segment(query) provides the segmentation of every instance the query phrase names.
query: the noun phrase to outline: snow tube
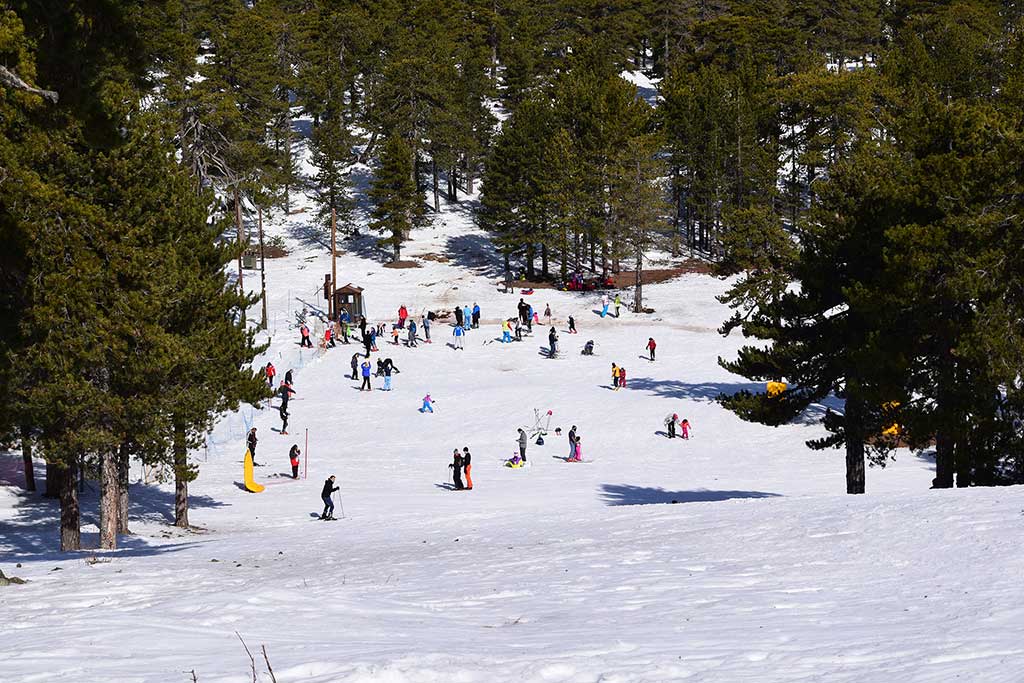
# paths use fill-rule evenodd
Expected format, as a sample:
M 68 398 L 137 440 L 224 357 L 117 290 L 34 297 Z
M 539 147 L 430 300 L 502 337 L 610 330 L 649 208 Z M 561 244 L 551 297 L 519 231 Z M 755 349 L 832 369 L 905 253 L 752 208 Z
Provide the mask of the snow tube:
M 244 484 L 247 491 L 257 493 L 264 491 L 264 486 L 255 482 L 254 477 L 254 468 L 252 454 L 247 448 L 244 459 Z
M 533 288 L 529 288 L 527 289 L 523 289 L 521 290 L 521 294 L 526 295 L 531 295 L 535 292 Z

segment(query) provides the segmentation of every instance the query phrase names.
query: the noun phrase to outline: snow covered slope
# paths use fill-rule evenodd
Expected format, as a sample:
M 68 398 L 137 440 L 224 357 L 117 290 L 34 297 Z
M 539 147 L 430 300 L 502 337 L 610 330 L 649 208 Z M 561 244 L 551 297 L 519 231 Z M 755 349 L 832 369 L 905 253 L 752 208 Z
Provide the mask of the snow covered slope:
M 264 644 L 278 682 L 553 681 L 991 681 L 1024 681 L 1024 611 L 1019 584 L 1024 562 L 1017 539 L 1024 509 L 1021 489 L 928 491 L 932 463 L 905 452 L 886 470 L 868 470 L 868 496 L 845 496 L 842 456 L 808 451 L 803 442 L 820 434 L 813 409 L 804 423 L 774 429 L 742 422 L 713 402 L 719 393 L 749 386 L 716 365 L 742 342 L 714 333 L 727 312 L 714 298 L 726 285 L 707 276 L 687 276 L 645 289 L 655 315 L 600 319 L 596 296 L 544 291 L 525 298 L 541 311 L 550 303 L 563 348 L 557 359 L 545 359 L 546 327 L 516 345 L 498 344 L 498 319 L 513 315 L 519 297 L 498 292 L 499 264 L 485 236 L 472 227 L 468 204 L 447 205 L 434 227 L 418 232 L 407 252 L 422 268 L 384 269 L 364 241 L 339 258 L 339 281 L 365 286 L 371 321 L 390 320 L 403 302 L 415 316 L 429 308 L 480 303 L 485 325 L 469 334 L 464 352 L 448 348 L 450 327 L 434 325 L 432 345 L 379 347 L 400 369 L 391 392 L 360 393 L 347 375 L 355 345 L 301 355 L 291 323 L 302 305 L 314 306 L 330 260 L 304 213 L 276 219 L 267 230 L 285 237 L 293 254 L 268 263 L 272 358 L 280 374 L 294 367 L 296 383 L 289 436 L 279 435 L 277 410 L 244 411 L 225 418 L 197 457 L 202 471 L 193 488 L 192 522 L 206 531 L 183 534 L 166 526 L 170 489 L 132 484 L 134 535 L 116 553 L 57 553 L 53 505 L 0 486 L 0 568 L 31 582 L 0 589 L 1 681 L 192 681 L 251 681 L 250 664 L 238 634 L 256 655 L 259 680 L 270 681 L 259 647 Z M 516 428 L 533 424 L 533 409 L 550 410 L 564 434 L 528 448 L 529 467 L 515 472 L 501 465 L 515 450 Z M 250 424 L 258 427 L 261 495 L 241 490 L 244 433 Z M 474 452 L 473 492 L 449 491 L 447 466 L 452 449 L 466 446 Z M 330 473 L 338 476 L 346 519 L 319 522 L 321 485 Z M 308 480 L 286 479 L 288 447 L 304 443 L 309 429 Z M 671 411 L 691 420 L 691 441 L 665 439 L 662 418 Z M 564 431 L 578 426 L 587 463 L 567 464 Z M 611 362 L 628 368 L 628 388 L 610 390 Z M 17 460 L 4 456 L 0 478 L 17 483 Z M 650 335 L 659 343 L 656 363 L 640 357 Z M 437 402 L 434 415 L 416 411 L 428 391 Z M 597 357 L 578 354 L 586 339 L 596 340 Z M 566 334 L 566 316 L 576 317 L 579 335 Z

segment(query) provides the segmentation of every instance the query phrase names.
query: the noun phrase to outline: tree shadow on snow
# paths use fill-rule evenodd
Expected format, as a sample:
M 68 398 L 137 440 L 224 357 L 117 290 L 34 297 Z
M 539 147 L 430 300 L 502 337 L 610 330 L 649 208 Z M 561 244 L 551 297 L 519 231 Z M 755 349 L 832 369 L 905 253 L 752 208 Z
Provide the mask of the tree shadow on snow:
M 489 278 L 498 278 L 504 276 L 504 262 L 488 235 L 471 233 L 447 237 L 444 255 L 449 261 L 460 268 L 472 271 L 476 275 Z
M 715 502 L 736 499 L 750 499 L 780 497 L 780 494 L 757 491 L 725 490 L 714 490 L 700 489 L 685 491 L 670 491 L 660 488 L 635 486 L 622 484 L 602 484 L 601 489 L 602 500 L 609 506 L 662 504 L 704 502 Z

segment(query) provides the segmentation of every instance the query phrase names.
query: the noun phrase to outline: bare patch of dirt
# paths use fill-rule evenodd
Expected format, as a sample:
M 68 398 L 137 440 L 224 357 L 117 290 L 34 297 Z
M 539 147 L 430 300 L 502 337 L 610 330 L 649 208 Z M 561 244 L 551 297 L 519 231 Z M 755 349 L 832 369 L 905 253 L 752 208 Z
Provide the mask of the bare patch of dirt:
M 420 255 L 420 258 L 425 261 L 429 261 L 441 263 L 446 263 L 451 262 L 449 258 L 443 255 L 431 253 L 427 254 Z
M 266 245 L 264 248 L 264 256 L 269 259 L 276 258 L 282 258 L 288 256 L 289 252 L 284 247 L 273 245 Z
M 421 264 L 415 261 L 407 260 L 402 260 L 398 261 L 394 261 L 384 264 L 384 268 L 400 269 L 417 268 L 421 267 Z
M 644 270 L 642 274 L 642 284 L 651 284 L 664 282 L 686 274 L 694 273 L 705 274 L 711 274 L 715 271 L 713 264 L 697 260 L 688 260 L 673 268 L 655 268 Z M 517 289 L 562 289 L 562 283 L 554 281 L 532 280 L 517 280 L 514 284 Z M 635 285 L 636 280 L 634 271 L 623 271 L 611 274 L 613 284 L 611 288 L 622 289 L 631 287 Z M 587 283 L 591 284 L 599 280 L 599 277 L 587 277 Z M 498 286 L 503 288 L 503 282 L 499 282 Z

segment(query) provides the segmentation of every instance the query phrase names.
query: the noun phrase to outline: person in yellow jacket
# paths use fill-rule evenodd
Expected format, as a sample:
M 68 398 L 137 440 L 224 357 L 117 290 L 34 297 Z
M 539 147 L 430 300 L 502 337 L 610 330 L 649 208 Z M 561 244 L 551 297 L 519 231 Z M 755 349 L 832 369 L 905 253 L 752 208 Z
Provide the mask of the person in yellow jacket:
M 621 371 L 619 367 L 614 363 L 612 363 L 612 382 L 614 390 L 618 391 L 620 381 Z

